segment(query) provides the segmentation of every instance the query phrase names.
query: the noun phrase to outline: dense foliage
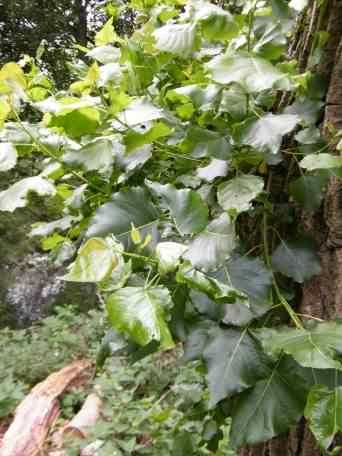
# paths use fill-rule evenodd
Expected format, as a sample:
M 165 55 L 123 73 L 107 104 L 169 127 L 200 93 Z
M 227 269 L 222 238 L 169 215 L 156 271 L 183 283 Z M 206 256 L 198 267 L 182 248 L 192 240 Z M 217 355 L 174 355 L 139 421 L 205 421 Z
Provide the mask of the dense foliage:
M 339 175 L 342 158 L 332 155 L 317 126 L 325 90 L 315 72 L 323 41 L 317 38 L 307 71 L 299 73 L 298 62 L 286 58 L 287 41 L 298 14 L 308 2 L 275 0 L 236 3 L 233 12 L 204 1 L 159 0 L 132 0 L 129 6 L 138 11 L 137 22 L 143 25 L 128 40 L 116 35 L 111 18 L 96 36 L 94 45 L 85 56 L 93 60 L 80 80 L 73 83 L 67 92 L 55 93 L 32 61 L 27 72 L 15 63 L 6 64 L 0 72 L 1 172 L 11 169 L 22 155 L 43 155 L 41 174 L 20 181 L 0 194 L 0 210 L 11 212 L 25 205 L 31 190 L 41 195 L 59 195 L 65 206 L 62 219 L 34 226 L 31 235 L 43 237 L 44 247 L 59 264 L 74 259 L 64 280 L 96 283 L 115 333 L 107 337 L 107 345 L 126 349 L 137 359 L 156 350 L 170 350 L 178 339 L 184 342 L 186 359 L 203 361 L 210 395 L 209 408 L 232 418 L 230 441 L 233 448 L 259 443 L 286 431 L 304 415 L 322 448 L 328 451 L 341 427 L 340 413 L 342 324 L 339 320 L 326 322 L 297 314 L 298 286 L 321 271 L 317 245 L 305 232 L 298 215 L 301 210 L 311 214 L 319 209 L 329 177 Z M 35 123 L 26 122 L 22 113 L 28 103 L 40 119 Z M 331 130 L 333 143 L 339 134 Z

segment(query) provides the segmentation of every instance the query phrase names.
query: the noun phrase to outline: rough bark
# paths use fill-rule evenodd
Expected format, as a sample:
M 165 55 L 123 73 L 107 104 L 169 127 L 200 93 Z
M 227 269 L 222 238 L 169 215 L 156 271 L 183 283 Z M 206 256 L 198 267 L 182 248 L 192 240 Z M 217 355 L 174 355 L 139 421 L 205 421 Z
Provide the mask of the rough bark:
M 319 241 L 322 270 L 321 274 L 304 285 L 300 309 L 301 313 L 324 319 L 332 319 L 342 316 L 342 181 L 334 178 L 329 185 L 321 212 L 311 220 L 304 220 L 306 227 Z M 329 81 L 324 118 L 324 125 L 331 124 L 337 129 L 342 129 L 342 0 L 330 0 L 327 5 L 326 12 L 322 19 L 321 27 L 330 33 L 330 38 L 325 51 L 325 55 L 319 70 Z M 251 448 L 245 448 L 240 451 L 239 456 L 321 456 L 321 452 L 303 419 L 291 432 L 258 446 Z M 328 128 L 325 135 L 329 135 Z

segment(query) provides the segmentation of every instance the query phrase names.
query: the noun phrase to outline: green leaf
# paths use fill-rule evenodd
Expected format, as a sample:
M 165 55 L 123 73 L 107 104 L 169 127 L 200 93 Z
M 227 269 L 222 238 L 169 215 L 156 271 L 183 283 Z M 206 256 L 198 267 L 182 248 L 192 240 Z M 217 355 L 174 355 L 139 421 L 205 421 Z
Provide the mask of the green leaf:
M 223 264 L 225 260 L 229 258 L 237 243 L 234 224 L 226 213 L 223 214 L 217 218 L 211 221 L 205 229 L 190 243 L 187 251 L 183 256 L 183 258 L 189 260 L 194 267 L 208 271 L 216 269 Z
M 206 346 L 209 339 L 210 330 L 217 329 L 217 325 L 213 321 L 209 320 L 202 320 L 197 322 L 189 327 L 185 343 L 184 350 L 184 360 L 187 362 L 197 360 L 202 360 L 204 351 Z
M 275 115 L 270 113 L 250 123 L 244 130 L 241 137 L 241 143 L 253 147 L 256 151 L 274 154 L 278 153 L 282 142 L 283 136 L 291 132 L 300 120 L 298 116 L 289 114 L 283 114 Z
M 214 181 L 217 177 L 223 177 L 227 175 L 228 171 L 228 165 L 227 161 L 223 160 L 216 159 L 214 158 L 210 163 L 208 166 L 198 168 L 196 172 L 197 176 L 201 178 L 203 180 L 210 183 Z
M 285 362 L 279 362 L 274 368 L 270 370 L 267 377 L 259 381 L 252 387 L 243 392 L 237 397 L 232 413 L 232 424 L 230 438 L 231 445 L 235 448 L 239 448 L 245 445 L 254 445 L 269 440 L 277 435 L 285 432 L 299 420 L 303 413 L 306 395 L 306 388 L 298 382 L 293 382 L 293 376 L 294 372 L 289 371 Z
M 218 302 L 223 303 L 233 303 L 237 300 L 242 300 L 247 307 L 249 304 L 247 295 L 241 291 L 226 283 L 221 282 L 213 277 L 196 270 L 193 266 L 188 263 L 183 263 L 179 269 L 176 276 L 176 280 L 180 283 L 188 285 L 189 287 L 202 292 L 206 294 Z
M 291 278 L 297 282 L 301 283 L 320 273 L 321 270 L 320 261 L 318 254 L 318 249 L 314 243 L 309 239 L 304 238 L 293 241 L 282 241 L 276 249 L 272 256 L 272 264 L 274 272 L 280 272 L 286 276 Z
M 304 210 L 308 213 L 312 213 L 316 212 L 319 208 L 322 202 L 323 198 L 323 190 L 327 184 L 327 180 L 325 176 L 318 175 L 316 176 L 303 176 L 297 179 L 290 184 L 290 193 L 296 202 L 302 206 Z
M 93 238 L 86 241 L 86 243 L 80 248 L 75 262 L 69 267 L 69 272 L 62 278 L 66 281 L 79 282 L 100 282 L 106 279 L 116 267 L 118 264 L 118 256 L 114 251 L 112 243 L 106 240 L 99 238 Z
M 198 193 L 192 190 L 186 189 L 178 190 L 170 184 L 164 185 L 154 182 L 149 182 L 148 185 L 163 201 L 171 212 L 171 214 L 175 221 L 177 229 L 182 235 L 196 233 L 200 232 L 206 225 L 208 221 L 208 208 Z
M 324 103 L 318 100 L 313 100 L 309 98 L 298 98 L 293 104 L 284 109 L 285 114 L 297 115 L 306 125 L 310 125 L 314 124 L 318 121 L 322 107 L 324 106 Z
M 252 320 L 263 315 L 270 310 L 272 303 L 270 296 L 273 280 L 273 276 L 270 270 L 266 269 L 265 265 L 260 258 L 251 258 L 244 256 L 235 256 L 227 261 L 223 267 L 213 275 L 219 282 L 229 283 L 234 287 L 242 291 L 248 296 L 249 306 L 248 308 L 244 302 L 237 302 L 232 306 L 226 306 L 224 314 L 222 317 L 223 322 L 238 326 L 242 326 L 247 324 Z
M 220 113 L 225 112 L 229 113 L 233 119 L 237 121 L 242 120 L 246 116 L 247 112 L 247 96 L 243 89 L 237 84 L 227 89 L 223 90 L 222 95 L 221 102 L 219 108 Z
M 9 170 L 11 169 L 16 165 L 17 161 L 17 152 L 14 146 L 10 143 L 0 143 L 0 172 L 4 172 Z
M 185 103 L 191 101 L 194 106 L 198 109 L 202 111 L 208 111 L 213 109 L 215 103 L 218 99 L 221 89 L 219 85 L 213 84 L 209 84 L 206 86 L 199 84 L 192 84 L 177 88 L 167 92 L 166 98 L 172 102 L 178 102 Z
M 87 171 L 96 170 L 100 173 L 104 173 L 105 174 L 111 171 L 114 160 L 115 147 L 119 149 L 124 147 L 118 143 L 115 146 L 115 143 L 109 140 L 99 138 L 85 145 L 78 150 L 66 152 L 63 156 L 63 161 L 69 165 L 78 166 L 82 166 Z
M 228 139 L 220 133 L 195 126 L 189 129 L 186 137 L 182 145 L 182 149 L 187 152 L 189 152 L 195 157 L 204 157 L 215 158 L 224 160 L 230 158 L 232 146 Z
M 165 117 L 165 114 L 163 110 L 155 106 L 145 98 L 140 98 L 133 101 L 128 105 L 126 109 L 119 114 L 117 121 L 114 121 L 113 125 L 119 129 L 121 129 L 126 126 L 127 127 L 132 127 Z
M 172 303 L 169 291 L 163 287 L 148 288 L 138 287 L 127 287 L 119 290 L 110 295 L 106 302 L 106 306 L 109 318 L 113 326 L 117 331 L 126 333 L 138 344 L 144 346 L 153 341 L 160 341 L 160 348 L 164 350 L 172 348 L 174 344 L 165 319 L 166 309 L 171 307 Z
M 215 57 L 206 65 L 211 73 L 213 81 L 223 84 L 229 84 L 233 82 L 239 83 L 248 93 L 258 92 L 276 87 L 285 90 L 289 88 L 289 83 L 286 75 L 279 70 L 266 60 L 260 58 L 252 57 L 248 55 L 240 55 L 234 56 L 228 54 Z
M 264 183 L 263 179 L 260 177 L 252 175 L 243 175 L 232 179 L 219 185 L 217 195 L 219 204 L 224 210 L 231 211 L 236 214 L 247 211 L 252 208 L 251 201 L 253 200 L 263 191 Z
M 342 157 L 326 153 L 319 154 L 312 154 L 308 155 L 301 160 L 300 165 L 301 167 L 306 169 L 310 171 L 317 169 L 326 169 L 337 168 L 342 166 Z
M 95 42 L 96 46 L 102 46 L 110 44 L 114 42 L 117 36 L 114 30 L 113 23 L 113 18 L 110 18 L 105 24 L 100 31 L 96 34 L 95 38 Z
M 91 107 L 84 107 L 86 108 L 74 109 L 71 111 L 68 110 L 62 111 L 52 118 L 49 124 L 50 127 L 62 127 L 67 135 L 72 137 L 77 138 L 86 134 L 90 134 L 95 133 L 100 123 L 100 115 L 99 111 Z
M 159 263 L 159 272 L 163 275 L 175 271 L 179 265 L 181 257 L 188 247 L 182 244 L 174 242 L 159 242 L 156 248 L 156 258 Z
M 74 222 L 79 221 L 79 218 L 68 215 L 57 220 L 50 222 L 46 222 L 35 224 L 31 227 L 33 228 L 30 233 L 30 236 L 48 236 L 56 230 L 65 231 L 71 227 Z
M 129 189 L 127 192 L 118 192 L 113 194 L 110 201 L 98 208 L 89 226 L 87 233 L 87 237 L 105 236 L 112 233 L 120 238 L 128 236 L 131 230 L 131 222 L 144 235 L 141 229 L 143 226 L 148 230 L 152 225 L 159 218 L 159 214 L 154 205 L 150 203 L 147 191 L 139 187 Z
M 196 43 L 196 25 L 191 23 L 187 23 L 183 24 L 169 24 L 159 28 L 152 33 L 156 41 L 155 47 L 162 51 L 171 53 L 186 57 L 195 49 Z
M 269 371 L 266 358 L 246 329 L 242 330 L 232 329 L 217 329 L 209 335 L 209 340 L 205 347 L 203 355 L 207 368 L 207 378 L 210 395 L 210 405 L 214 407 L 220 400 L 240 392 L 254 385 L 259 380 L 267 376 Z
M 156 122 L 146 133 L 139 133 L 131 130 L 125 135 L 124 139 L 124 143 L 126 146 L 126 151 L 129 152 L 146 144 L 149 144 L 158 139 L 168 136 L 172 133 L 172 129 L 162 122 Z
M 270 356 L 279 357 L 282 351 L 292 356 L 300 365 L 317 369 L 342 369 L 342 364 L 338 358 L 342 350 L 342 323 L 338 319 L 337 321 L 313 323 L 306 329 L 300 329 L 285 327 L 279 327 L 276 329 L 264 329 L 260 333 L 264 349 Z
M 64 242 L 66 238 L 57 233 L 54 233 L 53 235 L 43 238 L 41 243 L 43 251 L 50 251 L 54 249 L 60 244 Z
M 34 192 L 40 195 L 54 195 L 56 191 L 55 187 L 47 180 L 40 176 L 34 176 L 19 181 L 14 184 L 6 190 L 0 192 L 0 211 L 6 211 L 13 212 L 17 208 L 26 206 L 27 202 L 27 197 L 30 192 Z
M 198 10 L 195 15 L 196 20 L 200 21 L 204 37 L 209 41 L 224 41 L 229 40 L 235 37 L 239 34 L 239 27 L 230 13 L 215 5 L 213 5 L 208 2 L 199 2 L 196 6 Z
M 121 82 L 122 78 L 122 70 L 119 64 L 117 63 L 109 63 L 99 67 L 99 72 L 98 76 L 97 85 L 99 87 L 104 87 L 108 84 L 111 83 L 112 85 L 119 86 Z
M 96 47 L 88 52 L 87 52 L 86 56 L 90 58 L 94 59 L 103 64 L 106 64 L 114 62 L 119 60 L 121 52 L 120 49 L 110 45 L 104 45 Z
M 322 447 L 327 450 L 333 442 L 334 438 L 337 433 L 342 431 L 342 387 L 337 387 L 330 391 L 327 387 L 320 385 L 315 385 L 311 390 L 308 396 L 305 411 L 305 418 L 308 420 L 310 429 L 321 446 Z

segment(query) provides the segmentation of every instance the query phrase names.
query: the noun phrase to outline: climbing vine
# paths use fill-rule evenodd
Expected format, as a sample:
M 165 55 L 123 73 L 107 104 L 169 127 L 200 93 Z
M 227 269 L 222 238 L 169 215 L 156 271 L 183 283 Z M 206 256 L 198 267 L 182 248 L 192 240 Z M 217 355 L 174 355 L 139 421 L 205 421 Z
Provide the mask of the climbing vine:
M 338 143 L 338 133 L 331 128 L 331 143 L 327 143 L 318 128 L 325 92 L 314 72 L 326 38 L 318 34 L 309 46 L 309 68 L 287 54 L 288 40 L 298 27 L 298 18 L 309 2 L 280 0 L 236 2 L 230 9 L 229 2 L 132 0 L 129 6 L 137 12 L 135 20 L 140 26 L 129 39 L 116 35 L 110 18 L 88 49 L 82 48 L 87 64 L 78 64 L 78 77 L 66 92 L 55 92 L 52 84 L 31 59 L 5 65 L 0 72 L 0 172 L 11 170 L 22 155 L 41 155 L 41 174 L 21 180 L 0 194 L 0 210 L 10 212 L 26 205 L 31 191 L 48 196 L 58 195 L 65 205 L 62 219 L 34 226 L 30 235 L 42 237 L 43 246 L 59 264 L 70 263 L 64 281 L 95 282 L 113 329 L 102 345 L 101 360 L 110 347 L 126 348 L 135 360 L 154 351 L 172 349 L 179 340 L 184 343 L 186 360 L 202 360 L 210 394 L 209 407 L 215 409 L 218 422 L 228 415 L 232 420 L 230 440 L 233 449 L 262 442 L 289 430 L 304 414 L 323 451 L 331 450 L 336 433 L 342 430 L 341 321 L 321 321 L 296 312 L 301 284 L 321 271 L 317 245 L 304 229 L 299 213 L 313 214 L 319 210 L 329 178 L 341 175 L 342 158 L 331 153 L 330 144 Z M 34 123 L 24 119 L 28 104 L 39 120 Z M 120 5 L 107 10 L 115 15 Z

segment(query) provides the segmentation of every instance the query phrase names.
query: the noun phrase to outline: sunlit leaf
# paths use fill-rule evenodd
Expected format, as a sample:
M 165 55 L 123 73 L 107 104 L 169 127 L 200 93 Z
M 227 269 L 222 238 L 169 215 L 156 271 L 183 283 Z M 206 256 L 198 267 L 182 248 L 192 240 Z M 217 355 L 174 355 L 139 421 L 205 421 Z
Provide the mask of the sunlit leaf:
M 317 169 L 326 169 L 337 168 L 342 166 L 342 157 L 326 153 L 322 153 L 318 154 L 312 154 L 308 155 L 301 160 L 300 165 L 301 167 L 306 169 L 310 171 Z
M 75 262 L 69 267 L 69 272 L 62 278 L 67 281 L 78 282 L 100 282 L 108 277 L 112 271 L 118 264 L 118 254 L 115 253 L 114 246 L 109 241 L 98 238 L 93 238 L 86 241 L 86 243 L 80 248 Z
M 168 52 L 179 55 L 186 56 L 194 50 L 196 42 L 196 24 L 187 23 L 185 24 L 169 24 L 162 27 L 156 30 L 153 34 L 156 41 L 155 47 L 162 51 Z
M 219 55 L 210 61 L 207 66 L 212 75 L 213 80 L 222 84 L 227 84 L 235 82 L 240 84 L 247 92 L 258 92 L 275 87 L 284 89 L 289 88 L 289 84 L 286 75 L 279 70 L 266 60 L 246 55 L 231 56 L 230 53 L 226 55 Z
M 177 268 L 180 262 L 183 253 L 187 250 L 187 246 L 179 243 L 173 242 L 159 242 L 156 248 L 156 257 L 159 263 L 159 270 L 161 274 L 166 274 L 170 272 L 174 272 Z
M 312 323 L 307 329 L 300 329 L 285 327 L 279 327 L 276 329 L 265 329 L 261 331 L 261 337 L 263 346 L 266 352 L 271 356 L 275 357 L 280 356 L 281 352 L 291 355 L 298 363 L 305 367 L 309 367 L 317 369 L 342 369 L 342 364 L 338 358 L 342 350 L 342 322 L 338 321 Z
M 227 182 L 220 184 L 218 188 L 218 201 L 223 209 L 237 214 L 251 209 L 251 202 L 263 191 L 264 183 L 263 179 L 261 177 L 250 175 L 243 175 L 238 177 L 234 178 Z
M 17 152 L 14 146 L 10 143 L 0 143 L 0 172 L 4 172 L 9 170 L 11 169 L 16 165 L 17 161 Z
M 337 433 L 342 431 L 342 387 L 337 387 L 332 390 L 322 385 L 315 385 L 311 390 L 308 396 L 307 403 L 305 409 L 305 418 L 308 420 L 310 428 L 315 437 L 322 447 L 327 450 L 333 442 L 334 438 Z
M 297 115 L 283 114 L 276 115 L 269 113 L 257 120 L 256 120 L 249 124 L 247 128 L 242 132 L 241 143 L 253 147 L 256 151 L 277 154 L 280 148 L 283 137 L 292 131 L 298 123 L 300 119 Z
M 0 192 L 0 211 L 6 211 L 13 212 L 17 208 L 26 206 L 27 202 L 27 197 L 30 192 L 34 192 L 40 195 L 54 195 L 56 191 L 55 187 L 47 180 L 42 177 L 38 176 L 34 176 L 19 181 L 14 184 L 6 190 Z

